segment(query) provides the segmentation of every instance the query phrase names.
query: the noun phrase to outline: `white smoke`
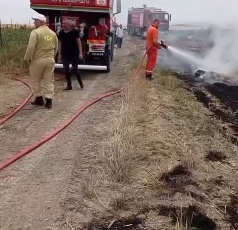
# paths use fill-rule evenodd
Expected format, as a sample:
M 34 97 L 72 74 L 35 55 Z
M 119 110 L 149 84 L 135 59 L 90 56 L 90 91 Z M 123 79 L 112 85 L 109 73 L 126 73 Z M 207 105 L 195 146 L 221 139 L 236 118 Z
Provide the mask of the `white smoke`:
M 213 47 L 206 55 L 201 63 L 199 68 L 208 71 L 212 71 L 220 73 L 225 75 L 234 76 L 238 73 L 238 21 L 237 24 L 226 24 L 212 27 L 210 38 L 213 43 Z

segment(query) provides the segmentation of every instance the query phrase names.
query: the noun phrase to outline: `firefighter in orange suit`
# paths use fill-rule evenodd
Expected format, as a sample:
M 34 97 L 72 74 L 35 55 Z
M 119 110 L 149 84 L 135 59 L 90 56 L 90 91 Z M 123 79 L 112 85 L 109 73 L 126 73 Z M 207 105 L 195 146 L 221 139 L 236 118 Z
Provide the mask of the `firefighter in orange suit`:
M 152 75 L 157 62 L 158 52 L 159 54 L 158 49 L 161 49 L 162 45 L 160 41 L 159 40 L 159 32 L 158 27 L 159 29 L 160 21 L 157 19 L 155 19 L 152 24 L 148 29 L 147 34 L 147 39 L 146 37 L 147 43 L 146 41 L 147 59 L 146 68 L 145 72 L 146 76 L 146 79 L 151 81 L 153 79 Z M 167 49 L 167 46 L 165 45 L 162 46 Z
M 30 63 L 29 71 L 31 76 L 35 82 L 34 87 L 34 93 L 36 97 L 34 101 L 30 104 L 35 105 L 44 106 L 49 109 L 53 108 L 52 107 L 52 100 L 54 93 L 54 73 L 55 57 L 58 51 L 58 40 L 57 36 L 54 31 L 51 30 L 46 24 L 46 17 L 42 15 L 38 15 L 40 16 L 33 18 L 36 28 L 31 32 L 27 49 L 24 58 L 24 60 Z

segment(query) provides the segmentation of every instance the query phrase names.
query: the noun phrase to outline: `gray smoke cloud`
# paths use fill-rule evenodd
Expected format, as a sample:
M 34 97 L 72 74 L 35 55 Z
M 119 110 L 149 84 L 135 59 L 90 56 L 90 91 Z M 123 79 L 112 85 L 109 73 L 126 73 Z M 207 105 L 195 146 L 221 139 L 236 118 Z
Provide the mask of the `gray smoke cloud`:
M 208 26 L 208 25 L 202 29 L 198 30 L 187 30 L 173 31 L 168 37 L 164 37 L 164 40 L 171 44 L 170 54 L 166 51 L 161 51 L 161 56 L 165 56 L 167 58 L 162 59 L 162 66 L 186 72 L 193 75 L 197 69 L 208 71 L 212 71 L 224 75 L 231 80 L 238 79 L 238 57 L 237 53 L 238 49 L 238 22 L 236 25 L 232 19 L 232 23 L 218 23 L 214 22 Z
M 209 50 L 200 64 L 199 68 L 216 72 L 229 76 L 233 76 L 238 73 L 238 57 L 237 53 L 238 49 L 238 25 L 234 24 L 223 24 L 225 25 L 214 26 L 211 28 L 211 32 L 210 39 L 213 43 L 213 47 Z

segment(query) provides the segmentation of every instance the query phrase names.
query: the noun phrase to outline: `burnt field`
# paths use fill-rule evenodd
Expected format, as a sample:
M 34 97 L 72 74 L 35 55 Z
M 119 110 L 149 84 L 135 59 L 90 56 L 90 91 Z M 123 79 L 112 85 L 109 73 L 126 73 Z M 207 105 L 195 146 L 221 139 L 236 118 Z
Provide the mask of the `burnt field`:
M 236 136 L 237 120 L 236 113 L 237 105 L 236 84 L 216 73 L 207 73 L 196 72 L 196 66 L 187 61 L 173 55 L 165 50 L 161 50 L 159 63 L 164 68 L 158 68 L 154 74 L 155 80 L 152 84 L 143 82 L 144 73 L 128 90 L 128 95 L 121 96 L 122 102 L 120 110 L 115 110 L 115 115 L 110 124 L 115 124 L 114 128 L 110 126 L 107 135 L 115 138 L 104 142 L 106 146 L 104 154 L 108 160 L 106 165 L 102 165 L 103 169 L 111 165 L 108 176 L 107 171 L 97 188 L 99 192 L 103 182 L 106 184 L 106 191 L 101 192 L 99 201 L 111 214 L 96 217 L 82 229 L 95 230 L 158 230 L 237 230 L 237 209 L 238 205 L 237 190 L 237 155 Z M 167 43 L 184 50 L 190 51 L 202 57 L 212 45 L 211 41 L 204 39 L 199 40 L 201 34 L 194 39 L 187 33 L 163 38 Z M 141 44 L 141 40 L 135 38 L 135 42 Z M 111 200 L 107 200 L 111 195 L 115 196 Z M 224 122 L 217 121 L 214 117 L 221 120 Z M 139 65 L 136 61 L 135 66 Z M 209 108 L 212 112 L 205 108 Z
M 198 100 L 213 112 L 216 117 L 224 122 L 224 134 L 229 135 L 230 139 L 234 144 L 238 144 L 238 75 L 233 77 L 232 79 L 220 74 L 213 72 L 206 72 L 199 69 L 197 65 L 189 61 L 165 50 L 161 50 L 159 64 L 167 70 L 175 72 L 176 76 L 186 82 L 187 90 L 192 91 Z M 172 32 L 170 36 L 163 38 L 169 44 L 179 48 L 196 56 L 202 58 L 213 48 L 214 42 L 210 38 L 211 34 L 211 30 L 206 30 L 202 31 L 186 31 Z

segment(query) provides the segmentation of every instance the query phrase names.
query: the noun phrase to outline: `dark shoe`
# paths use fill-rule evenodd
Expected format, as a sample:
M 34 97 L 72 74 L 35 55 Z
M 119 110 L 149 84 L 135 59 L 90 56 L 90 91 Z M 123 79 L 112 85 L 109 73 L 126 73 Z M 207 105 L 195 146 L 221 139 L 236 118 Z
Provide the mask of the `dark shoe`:
M 42 106 L 44 106 L 44 101 L 42 96 L 38 97 L 36 97 L 34 101 L 30 103 L 33 105 Z
M 64 91 L 72 91 L 72 87 L 67 86 L 67 87 L 62 90 Z
M 81 89 L 85 88 L 84 87 L 84 85 L 82 84 L 80 84 Z
M 50 109 L 52 108 L 52 99 L 50 99 L 46 98 L 45 108 Z

